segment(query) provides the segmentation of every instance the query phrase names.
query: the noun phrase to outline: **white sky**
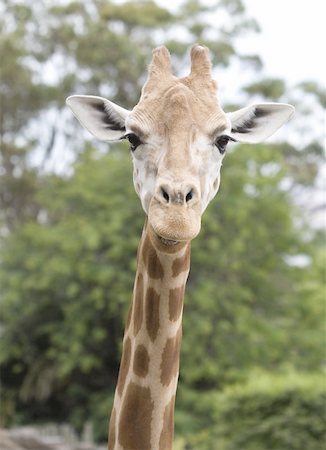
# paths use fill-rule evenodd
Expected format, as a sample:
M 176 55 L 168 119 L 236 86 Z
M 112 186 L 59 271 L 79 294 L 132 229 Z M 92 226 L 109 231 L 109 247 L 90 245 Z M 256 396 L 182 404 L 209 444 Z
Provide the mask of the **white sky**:
M 313 79 L 325 84 L 326 76 L 326 62 L 325 51 L 326 33 L 325 29 L 326 7 L 326 1 L 320 0 L 244 0 L 249 15 L 257 20 L 261 28 L 261 33 L 246 39 L 243 45 L 246 49 L 256 52 L 262 57 L 265 67 L 265 71 L 268 75 L 284 77 L 291 83 L 303 80 Z
M 279 77 L 284 79 L 292 85 L 304 80 L 316 80 L 324 85 L 326 77 L 326 60 L 325 56 L 326 28 L 325 20 L 326 14 L 326 0 L 243 0 L 248 18 L 256 19 L 261 29 L 261 33 L 252 33 L 238 41 L 237 50 L 250 54 L 257 54 L 262 58 L 264 65 L 264 72 L 265 76 Z M 175 10 L 183 0 L 155 0 L 161 5 Z M 211 5 L 215 0 L 201 0 Z

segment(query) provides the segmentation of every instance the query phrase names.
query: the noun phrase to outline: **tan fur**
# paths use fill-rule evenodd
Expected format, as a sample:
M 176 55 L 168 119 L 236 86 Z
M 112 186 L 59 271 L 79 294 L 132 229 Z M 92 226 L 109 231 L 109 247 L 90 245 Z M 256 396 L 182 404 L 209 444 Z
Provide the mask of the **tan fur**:
M 133 317 L 134 333 L 136 336 L 139 331 L 142 325 L 143 321 L 143 299 L 144 295 L 143 280 L 143 275 L 139 272 L 135 286 L 135 301 L 133 305 L 133 311 L 131 308 L 131 316 Z M 128 330 L 128 325 L 127 328 Z
M 190 75 L 179 79 L 171 74 L 170 55 L 164 47 L 154 51 L 153 59 L 150 65 L 148 79 L 144 86 L 140 100 L 127 119 L 127 129 L 142 137 L 147 147 L 134 153 L 134 183 L 150 222 L 156 233 L 164 238 L 179 241 L 187 241 L 192 239 L 200 232 L 201 215 L 210 200 L 216 193 L 219 185 L 217 181 L 222 159 L 214 144 L 217 134 L 228 128 L 229 124 L 225 114 L 218 104 L 216 83 L 211 77 L 211 66 L 208 49 L 198 46 L 191 51 L 192 66 Z M 168 186 L 177 193 L 192 191 L 192 200 L 176 208 L 173 202 L 166 203 L 162 197 L 162 186 Z M 151 193 L 144 187 L 151 182 Z M 208 168 L 213 174 L 208 174 Z M 197 144 L 202 141 L 201 147 Z
M 129 337 L 125 340 L 123 348 L 123 354 L 121 362 L 118 381 L 117 386 L 117 390 L 120 396 L 122 395 L 124 388 L 127 375 L 129 370 L 131 357 L 131 341 Z
M 205 152 L 200 148 L 194 148 L 194 143 L 201 139 L 206 140 L 208 134 L 213 141 L 216 129 L 223 130 L 227 125 L 227 121 L 216 100 L 216 84 L 211 78 L 211 67 L 208 50 L 202 47 L 193 47 L 191 54 L 191 74 L 187 77 L 179 79 L 172 74 L 170 56 L 165 47 L 154 50 L 147 81 L 144 86 L 139 104 L 134 108 L 127 121 L 127 130 L 136 134 L 146 143 L 146 149 L 134 152 L 134 185 L 148 214 L 139 248 L 137 259 L 137 271 L 132 304 L 126 326 L 121 367 L 110 427 L 110 449 L 117 450 L 172 450 L 174 429 L 174 408 L 179 368 L 182 327 L 183 298 L 190 265 L 190 242 L 199 232 L 202 212 L 211 194 L 210 190 L 215 182 L 216 187 L 218 174 L 214 176 L 209 186 L 205 183 L 206 167 L 214 157 L 218 168 L 221 158 L 213 155 L 214 149 L 208 145 Z M 156 186 L 152 193 L 145 190 L 152 179 Z
M 163 386 L 168 386 L 171 382 L 174 377 L 178 374 L 179 368 L 179 358 L 181 342 L 182 332 L 181 327 L 176 336 L 167 339 L 162 355 L 161 366 L 161 382 Z
M 111 416 L 109 429 L 108 448 L 110 450 L 114 450 L 114 449 L 116 446 L 116 411 L 114 407 L 111 414 Z
M 138 266 L 132 305 L 125 333 L 122 359 L 113 412 L 110 422 L 110 431 L 109 450 L 154 450 L 159 449 L 170 450 L 173 442 L 174 403 L 177 385 L 182 331 L 181 326 L 184 291 L 190 264 L 190 244 L 182 243 L 171 246 L 163 245 L 153 232 L 151 226 L 146 222 L 138 253 Z
M 164 450 L 172 448 L 173 440 L 174 418 L 175 395 L 171 399 L 170 403 L 166 406 L 164 414 L 163 422 L 163 426 L 160 438 L 159 445 L 159 450 Z

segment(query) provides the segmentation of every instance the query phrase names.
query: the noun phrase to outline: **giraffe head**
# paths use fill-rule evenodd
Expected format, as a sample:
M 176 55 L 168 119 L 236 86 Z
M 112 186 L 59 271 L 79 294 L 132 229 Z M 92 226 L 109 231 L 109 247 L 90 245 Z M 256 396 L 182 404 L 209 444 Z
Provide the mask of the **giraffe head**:
M 256 104 L 230 113 L 225 113 L 220 106 L 217 97 L 217 84 L 212 78 L 208 48 L 197 45 L 191 49 L 191 72 L 187 77 L 177 78 L 172 74 L 170 55 L 166 47 L 160 47 L 154 50 L 148 73 L 148 77 L 137 105 L 129 111 L 101 97 L 75 95 L 68 98 L 67 103 L 81 124 L 100 140 L 107 141 L 129 139 L 134 168 L 134 185 L 153 232 L 159 237 L 162 244 L 167 246 L 182 241 L 189 241 L 199 233 L 202 214 L 219 189 L 220 181 L 220 171 L 228 142 L 235 141 L 250 143 L 258 143 L 271 135 L 288 120 L 295 109 L 290 105 L 277 103 Z

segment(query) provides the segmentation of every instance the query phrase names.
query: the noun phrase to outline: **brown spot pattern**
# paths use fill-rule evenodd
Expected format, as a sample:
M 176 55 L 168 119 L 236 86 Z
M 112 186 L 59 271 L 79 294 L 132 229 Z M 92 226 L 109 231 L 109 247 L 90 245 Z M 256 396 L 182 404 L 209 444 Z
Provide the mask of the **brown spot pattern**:
M 152 341 L 156 339 L 160 323 L 159 316 L 159 311 L 160 297 L 158 293 L 152 288 L 148 288 L 147 291 L 145 301 L 145 307 L 146 325 L 149 336 Z
M 161 365 L 161 380 L 162 384 L 166 386 L 170 384 L 171 380 L 178 374 L 179 368 L 180 347 L 181 345 L 182 330 L 181 326 L 175 337 L 167 339 L 166 344 L 163 351 Z
M 122 358 L 120 368 L 118 381 L 117 388 L 119 395 L 121 396 L 123 392 L 125 383 L 129 368 L 130 364 L 131 356 L 131 341 L 129 337 L 128 337 L 125 342 L 123 347 Z
M 146 236 L 143 247 L 142 252 L 144 263 L 147 269 L 148 274 L 150 278 L 155 279 L 163 279 L 164 273 L 163 267 L 157 255 L 157 253 L 151 242 L 149 236 Z
M 175 396 L 173 396 L 170 402 L 165 409 L 163 421 L 163 427 L 160 438 L 159 445 L 159 450 L 165 450 L 172 449 L 173 440 L 174 432 L 174 412 Z
M 133 368 L 135 374 L 140 377 L 146 377 L 147 373 L 148 373 L 149 363 L 149 355 L 147 350 L 145 346 L 143 345 L 138 345 L 135 352 Z
M 173 289 L 170 290 L 169 295 L 169 317 L 171 321 L 177 321 L 179 318 L 181 314 L 183 306 L 183 302 L 185 286 L 181 286 L 181 287 Z
M 134 383 L 130 383 L 127 389 L 126 396 L 122 406 L 121 415 L 119 425 L 119 442 L 123 447 L 124 449 L 133 450 L 150 450 L 151 446 L 150 438 L 151 440 L 151 421 L 154 404 L 151 398 L 150 389 L 144 387 L 138 386 Z
M 143 299 L 144 295 L 143 278 L 142 274 L 138 274 L 138 275 L 135 288 L 135 294 L 133 302 L 133 313 L 134 331 L 134 335 L 136 336 L 140 329 L 142 325 L 143 321 Z
M 116 412 L 115 408 L 114 408 L 111 415 L 109 427 L 109 431 L 108 448 L 110 450 L 114 450 L 116 439 L 115 427 L 116 425 Z
M 181 273 L 187 270 L 189 266 L 190 260 L 190 247 L 189 245 L 183 256 L 175 259 L 172 265 L 172 277 L 176 277 Z

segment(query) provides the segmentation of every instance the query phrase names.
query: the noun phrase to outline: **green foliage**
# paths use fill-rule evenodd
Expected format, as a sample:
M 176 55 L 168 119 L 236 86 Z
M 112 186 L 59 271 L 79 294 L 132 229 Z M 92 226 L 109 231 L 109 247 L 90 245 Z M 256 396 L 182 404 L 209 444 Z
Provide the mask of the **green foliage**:
M 201 234 L 193 243 L 191 276 L 188 282 L 184 325 L 183 364 L 190 368 L 183 375 L 186 381 L 202 388 L 221 387 L 227 382 L 236 380 L 259 361 L 259 365 L 271 369 L 283 364 L 291 364 L 308 369 L 323 363 L 323 347 L 317 343 L 312 354 L 310 345 L 305 346 L 300 338 L 296 313 L 307 305 L 312 322 L 316 319 L 315 328 L 321 339 L 323 327 L 321 317 L 323 305 L 318 298 L 318 291 L 323 282 L 320 277 L 309 295 L 298 295 L 297 291 L 311 275 L 314 266 L 302 268 L 289 264 L 289 258 L 298 254 L 310 255 L 315 250 L 301 239 L 292 222 L 295 213 L 287 193 L 279 188 L 286 173 L 284 157 L 277 146 L 258 145 L 254 147 L 242 146 L 228 156 L 224 164 L 220 191 L 214 202 L 205 213 Z M 312 336 L 308 322 L 301 316 L 300 336 Z M 203 359 L 202 348 L 206 349 Z M 291 339 L 294 332 L 297 339 Z
M 102 20 L 103 19 L 114 22 L 119 22 L 125 27 L 129 29 L 129 31 L 135 27 L 141 27 L 142 29 L 153 28 L 157 28 L 158 24 L 163 27 L 166 24 L 170 24 L 173 17 L 168 10 L 161 8 L 152 1 L 145 0 L 136 3 L 128 1 L 120 5 L 106 2 L 102 2 L 101 11 Z
M 2 321 L 4 325 L 0 358 L 3 367 L 4 403 L 4 420 L 8 423 L 31 420 L 68 420 L 81 429 L 84 421 L 94 417 L 96 435 L 104 439 L 108 412 L 112 399 L 120 356 L 123 325 L 131 295 L 135 269 L 135 255 L 144 216 L 134 194 L 131 179 L 131 163 L 125 147 L 103 156 L 89 148 L 75 166 L 72 177 L 44 176 L 37 200 L 40 206 L 39 220 L 27 222 L 8 238 L 3 246 L 0 270 L 0 283 L 3 288 L 2 303 Z M 201 235 L 193 244 L 192 268 L 186 295 L 181 377 L 177 411 L 177 432 L 186 437 L 190 430 L 201 430 L 212 418 L 212 392 L 234 382 L 246 379 L 248 372 L 255 366 L 277 371 L 280 367 L 313 370 L 321 366 L 323 359 L 323 301 L 320 294 L 321 266 L 302 269 L 288 264 L 286 255 L 312 254 L 314 246 L 304 242 L 292 224 L 293 209 L 288 194 L 278 187 L 286 174 L 284 157 L 276 146 L 242 146 L 229 154 L 224 168 L 221 192 L 205 214 Z
M 38 188 L 37 172 L 28 166 L 28 154 L 30 150 L 30 146 L 15 146 L 14 144 L 4 142 L 1 147 L 0 160 L 1 165 L 0 180 L 0 227 L 6 225 L 9 229 L 13 229 L 19 226 L 23 221 L 36 217 L 38 210 L 38 205 L 35 198 L 35 194 Z
M 240 383 L 230 385 L 220 391 L 213 390 L 200 393 L 200 402 L 194 392 L 182 386 L 179 391 L 179 401 L 184 407 L 184 412 L 177 411 L 176 419 L 180 435 L 180 449 L 194 450 L 199 448 L 203 450 L 236 450 L 240 449 L 247 450 L 300 450 L 304 448 L 315 450 L 323 450 L 326 437 L 324 424 L 326 416 L 326 389 L 324 373 L 311 373 L 287 371 L 282 373 L 271 374 L 260 370 L 255 370 L 247 373 L 247 379 Z M 196 411 L 196 418 L 191 417 Z
M 76 92 L 106 96 L 129 109 L 138 101 L 152 47 L 165 43 L 174 54 L 173 63 L 177 71 L 184 71 L 183 63 L 191 45 L 197 41 L 210 47 L 215 64 L 226 65 L 235 57 L 258 70 L 262 65 L 257 55 L 237 55 L 236 39 L 245 33 L 258 31 L 258 25 L 247 16 L 242 0 L 222 0 L 208 4 L 195 0 L 185 1 L 175 14 L 152 1 L 120 2 L 101 0 L 61 2 L 10 0 L 2 5 L 0 48 L 4 63 L 0 65 L 0 242 L 1 328 L 0 361 L 2 365 L 1 422 L 5 426 L 36 421 L 69 421 L 80 431 L 85 421 L 93 421 L 97 439 L 105 440 L 108 414 L 111 407 L 120 358 L 123 326 L 131 296 L 136 260 L 136 252 L 144 216 L 132 186 L 131 161 L 122 143 L 108 153 L 104 144 L 98 144 L 99 152 L 86 144 L 79 125 L 64 109 L 64 98 Z M 289 390 L 290 379 L 269 378 L 255 400 L 255 385 L 247 382 L 256 367 L 271 372 L 318 372 L 325 361 L 323 320 L 325 315 L 323 291 L 325 259 L 322 250 L 324 239 L 308 226 L 301 226 L 303 215 L 294 204 L 293 192 L 314 187 L 323 151 L 315 139 L 300 152 L 291 145 L 240 146 L 230 151 L 223 168 L 221 190 L 204 215 L 201 235 L 193 243 L 191 272 L 186 294 L 181 372 L 176 418 L 178 448 L 216 449 L 217 438 L 229 450 L 231 445 L 228 425 L 239 427 L 239 438 L 249 436 L 240 425 L 240 390 L 232 385 L 243 385 L 247 410 L 257 422 L 258 436 L 276 435 L 272 425 L 285 418 L 276 401 L 266 421 L 258 413 Z M 247 87 L 247 92 L 268 99 L 276 99 L 285 93 L 284 80 L 262 80 Z M 302 395 L 313 410 L 320 383 L 301 384 L 291 376 L 295 389 L 286 406 L 293 410 L 292 399 Z M 56 150 L 57 161 L 71 150 L 75 164 L 65 166 L 60 176 L 44 169 Z M 325 92 L 312 81 L 299 87 L 323 104 Z M 302 422 L 301 436 L 314 426 L 307 416 Z M 223 23 L 211 23 L 212 12 L 222 11 Z M 306 262 L 305 267 L 292 263 L 300 254 Z M 289 416 L 292 431 L 296 427 L 295 414 Z M 313 444 L 304 440 L 305 447 L 314 450 Z M 225 422 L 230 410 L 236 417 Z
M 304 448 L 312 450 L 323 450 L 326 438 L 325 425 L 326 413 L 326 400 L 325 379 L 324 375 L 306 375 L 302 373 L 275 376 L 253 373 L 251 379 L 246 384 L 233 386 L 215 397 L 215 431 L 212 435 L 211 446 L 199 446 L 194 448 L 232 450 L 240 448 L 244 450 L 270 450 L 275 449 L 300 450 Z
M 43 402 L 57 396 L 62 409 L 82 400 L 88 392 L 110 386 L 113 392 L 118 367 L 122 328 L 128 304 L 131 297 L 136 250 L 141 229 L 142 216 L 131 185 L 131 164 L 123 154 L 113 153 L 108 156 L 97 157 L 89 150 L 76 166 L 74 176 L 71 180 L 52 177 L 45 179 L 39 197 L 42 208 L 39 222 L 28 222 L 8 240 L 2 254 L 0 279 L 4 292 L 2 299 L 2 322 L 7 325 L 3 335 L 0 359 L 3 365 L 3 381 L 8 387 L 8 392 L 16 388 L 19 401 L 37 403 L 29 408 L 28 415 L 39 417 L 37 402 Z M 87 409 L 82 413 L 83 419 L 87 420 Z M 9 376 L 14 371 L 16 378 Z
M 29 51 L 28 44 L 28 23 L 31 19 L 31 9 L 27 6 L 12 3 L 8 8 L 7 15 L 1 14 L 0 19 L 0 52 L 2 59 L 0 66 L 0 227 L 5 226 L 9 229 L 15 228 L 24 220 L 36 216 L 38 209 L 34 195 L 37 189 L 37 172 L 30 167 L 28 160 L 31 152 L 36 144 L 34 138 L 25 132 L 29 122 L 36 119 L 41 111 L 53 98 L 53 89 L 41 82 L 35 83 L 35 69 L 25 62 Z
M 306 81 L 302 83 L 301 82 L 301 87 L 303 90 L 305 92 L 313 95 L 316 96 L 319 101 L 319 102 L 323 108 L 326 108 L 326 89 L 322 86 L 320 86 L 317 82 L 313 81 Z
M 280 79 L 273 79 L 264 79 L 260 81 L 251 84 L 245 87 L 245 91 L 249 94 L 254 95 L 258 95 L 262 96 L 267 99 L 272 99 L 270 100 L 276 101 L 280 99 L 285 92 L 286 88 L 284 80 Z

